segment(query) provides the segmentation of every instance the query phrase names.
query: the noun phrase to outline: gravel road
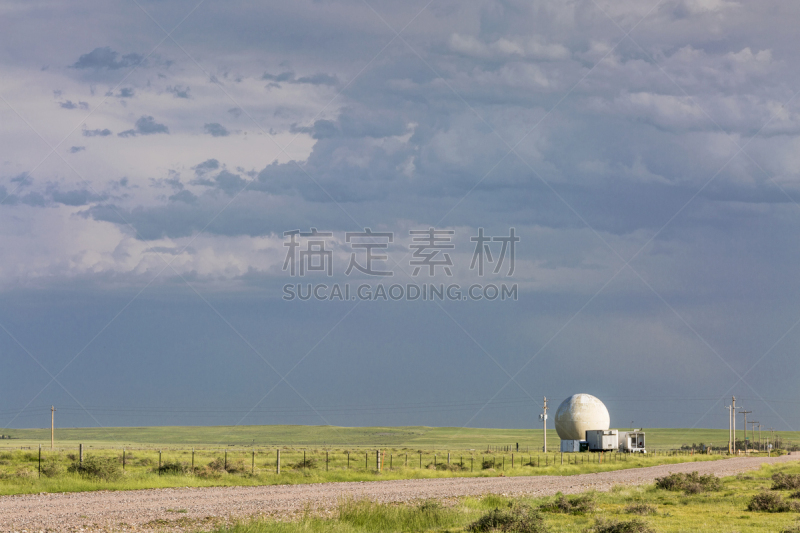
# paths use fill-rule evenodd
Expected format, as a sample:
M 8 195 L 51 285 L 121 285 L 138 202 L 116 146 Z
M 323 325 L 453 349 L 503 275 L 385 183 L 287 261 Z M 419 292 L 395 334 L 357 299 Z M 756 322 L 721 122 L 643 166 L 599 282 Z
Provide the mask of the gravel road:
M 609 472 L 568 476 L 495 477 L 487 478 L 456 478 L 245 487 L 189 488 L 26 495 L 0 497 L 0 531 L 13 532 L 164 531 L 210 529 L 214 524 L 257 516 L 271 516 L 281 519 L 290 519 L 308 506 L 321 514 L 333 514 L 338 499 L 343 497 L 366 498 L 382 502 L 401 502 L 430 498 L 448 498 L 486 494 L 525 495 L 546 496 L 557 492 L 574 493 L 590 490 L 607 491 L 615 484 L 651 484 L 655 478 L 673 472 L 698 472 L 727 476 L 758 468 L 765 463 L 773 464 L 799 460 L 796 455 L 773 458 L 750 458 L 742 457 L 706 462 L 683 463 Z

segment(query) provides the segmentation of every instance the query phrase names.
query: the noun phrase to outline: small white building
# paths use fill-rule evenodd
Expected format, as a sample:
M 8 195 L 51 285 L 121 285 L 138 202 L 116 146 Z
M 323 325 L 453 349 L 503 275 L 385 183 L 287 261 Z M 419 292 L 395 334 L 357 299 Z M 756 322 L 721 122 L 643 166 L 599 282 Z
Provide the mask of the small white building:
M 618 430 L 612 429 L 605 430 L 586 430 L 586 441 L 588 441 L 589 447 L 589 451 L 613 451 L 617 450 L 619 446 L 618 435 Z
M 628 432 L 624 432 L 619 435 L 619 450 L 623 452 L 632 453 L 646 453 L 645 442 L 645 433 L 641 431 L 632 431 Z

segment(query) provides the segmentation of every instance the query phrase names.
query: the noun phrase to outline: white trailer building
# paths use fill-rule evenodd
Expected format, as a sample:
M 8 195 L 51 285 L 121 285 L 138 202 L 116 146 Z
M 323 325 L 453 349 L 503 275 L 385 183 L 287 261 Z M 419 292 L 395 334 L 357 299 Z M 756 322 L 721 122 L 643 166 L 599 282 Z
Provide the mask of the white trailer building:
M 589 451 L 616 451 L 619 447 L 618 434 L 618 430 L 612 429 L 605 430 L 586 430 L 586 439 L 589 445 Z
M 619 435 L 619 450 L 623 452 L 632 453 L 646 453 L 645 442 L 645 433 L 641 431 L 632 431 L 628 432 L 624 432 Z

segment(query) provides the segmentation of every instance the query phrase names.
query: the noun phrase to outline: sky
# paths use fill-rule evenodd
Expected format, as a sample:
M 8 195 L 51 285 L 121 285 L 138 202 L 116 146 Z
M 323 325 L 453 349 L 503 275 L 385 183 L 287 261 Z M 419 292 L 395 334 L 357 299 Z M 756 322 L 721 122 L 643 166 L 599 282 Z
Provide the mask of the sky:
M 767 429 L 798 430 L 800 313 L 798 226 L 800 219 L 800 59 L 796 29 L 800 3 L 717 0 L 579 1 L 320 0 L 277 3 L 131 0 L 126 2 L 9 0 L 0 5 L 0 398 L 0 428 L 46 427 L 54 404 L 60 427 L 240 424 L 422 425 L 466 427 L 538 427 L 543 397 L 554 407 L 574 393 L 592 393 L 607 404 L 613 427 L 727 427 L 731 396 Z

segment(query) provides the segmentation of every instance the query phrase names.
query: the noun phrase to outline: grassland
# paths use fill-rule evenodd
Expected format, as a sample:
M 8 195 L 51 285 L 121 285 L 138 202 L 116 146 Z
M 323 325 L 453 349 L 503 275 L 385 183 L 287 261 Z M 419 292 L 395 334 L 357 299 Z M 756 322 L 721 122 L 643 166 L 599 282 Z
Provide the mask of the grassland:
M 97 447 L 147 446 L 152 447 L 228 447 L 233 446 L 248 447 L 303 446 L 344 448 L 359 447 L 400 447 L 436 450 L 485 450 L 489 446 L 504 446 L 520 444 L 523 449 L 537 450 L 542 447 L 542 429 L 502 429 L 410 426 L 404 427 L 348 427 L 280 425 L 276 426 L 176 426 L 97 428 L 56 428 L 56 443 L 58 447 L 73 447 L 80 443 Z M 702 429 L 646 428 L 648 449 L 672 449 L 695 443 L 712 444 L 716 447 L 727 447 L 728 430 Z M 0 447 L 36 447 L 39 443 L 49 447 L 50 429 L 12 429 L 2 431 L 11 435 L 12 440 L 0 440 Z M 779 432 L 784 441 L 800 442 L 800 432 Z M 548 448 L 558 450 L 559 440 L 554 431 L 548 431 Z
M 49 429 L 7 430 L 13 438 L 0 440 L 0 494 L 113 490 L 185 486 L 257 485 L 495 475 L 564 475 L 649 466 L 666 463 L 720 459 L 720 455 L 697 454 L 677 448 L 703 443 L 724 443 L 727 431 L 664 429 L 647 430 L 649 454 L 629 456 L 614 454 L 564 454 L 564 465 L 559 453 L 541 454 L 541 430 L 435 428 L 425 427 L 383 427 L 345 428 L 310 426 L 238 426 L 234 427 L 173 427 L 57 429 L 55 450 L 49 450 Z M 83 443 L 86 457 L 104 461 L 116 473 L 100 476 L 77 471 L 79 443 Z M 383 454 L 381 473 L 377 473 L 376 450 Z M 276 453 L 281 449 L 281 474 L 276 473 Z M 549 450 L 558 450 L 559 440 L 548 438 Z M 38 446 L 43 443 L 41 474 Z M 782 433 L 783 441 L 788 442 L 795 435 Z
M 444 531 L 457 532 L 466 531 L 483 516 L 508 516 L 515 509 L 552 509 L 540 512 L 541 522 L 528 522 L 529 528 L 505 529 L 530 533 L 592 531 L 608 533 L 640 532 L 671 533 L 687 532 L 722 533 L 795 533 L 800 531 L 799 512 L 757 512 L 748 510 L 748 504 L 754 496 L 772 488 L 771 476 L 777 472 L 800 475 L 800 466 L 793 464 L 765 468 L 748 474 L 725 478 L 721 490 L 694 494 L 659 489 L 654 486 L 628 487 L 620 486 L 608 493 L 587 493 L 590 509 L 574 513 L 552 512 L 557 497 L 512 499 L 495 495 L 486 496 L 480 499 L 462 498 L 449 505 L 432 502 L 421 502 L 415 505 L 389 505 L 366 502 L 343 501 L 340 505 L 338 516 L 334 518 L 321 518 L 308 514 L 297 522 L 255 521 L 217 529 L 215 533 L 320 533 L 325 532 L 348 533 L 366 533 L 390 531 L 410 531 L 421 532 Z M 778 491 L 784 499 L 791 501 L 791 491 Z M 493 531 L 505 530 L 499 527 Z
M 281 452 L 281 473 L 276 472 L 276 449 L 240 450 L 189 449 L 155 451 L 151 449 L 126 450 L 124 470 L 121 450 L 92 448 L 85 451 L 85 466 L 99 462 L 101 469 L 96 472 L 76 471 L 80 464 L 77 450 L 68 452 L 43 450 L 40 474 L 38 450 L 0 451 L 0 494 L 105 490 L 123 490 L 167 487 L 293 484 L 304 483 L 481 476 L 566 475 L 614 470 L 680 462 L 716 460 L 725 456 L 715 455 L 659 452 L 651 455 L 605 453 L 564 454 L 563 465 L 561 454 L 531 454 L 503 452 L 450 453 L 450 463 L 447 454 L 438 451 L 402 448 L 381 448 L 383 465 L 378 473 L 376 451 L 282 447 Z

